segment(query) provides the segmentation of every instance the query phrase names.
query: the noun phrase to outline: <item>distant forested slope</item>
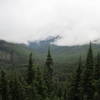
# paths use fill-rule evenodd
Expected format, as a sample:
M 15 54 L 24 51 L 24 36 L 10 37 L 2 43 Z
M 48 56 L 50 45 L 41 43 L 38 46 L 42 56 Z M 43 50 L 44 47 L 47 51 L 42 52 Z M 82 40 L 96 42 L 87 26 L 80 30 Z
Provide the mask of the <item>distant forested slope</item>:
M 34 61 L 41 65 L 43 65 L 45 61 L 48 49 L 49 45 L 50 46 L 52 55 L 54 60 L 54 66 L 55 64 L 54 68 L 58 70 L 63 70 L 67 69 L 68 70 L 73 69 L 75 64 L 77 64 L 77 62 L 80 56 L 82 56 L 82 61 L 85 61 L 87 53 L 88 48 L 88 44 L 76 46 L 59 46 L 52 44 L 50 44 L 54 41 L 50 39 L 48 40 L 44 40 L 37 43 L 38 42 L 29 42 L 29 44 L 27 45 L 24 44 L 10 43 L 3 40 L 0 40 L 0 64 L 4 63 L 3 62 L 7 64 L 13 64 L 11 63 L 18 64 L 27 64 L 28 58 L 29 53 L 32 52 L 33 54 Z M 97 53 L 98 52 L 100 52 L 100 44 L 93 44 L 94 57 Z

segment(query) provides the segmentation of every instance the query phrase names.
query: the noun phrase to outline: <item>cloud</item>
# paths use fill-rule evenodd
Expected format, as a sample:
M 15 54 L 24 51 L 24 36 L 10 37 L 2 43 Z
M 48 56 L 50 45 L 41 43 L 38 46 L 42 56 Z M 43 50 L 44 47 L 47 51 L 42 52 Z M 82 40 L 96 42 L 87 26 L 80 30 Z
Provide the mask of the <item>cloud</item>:
M 91 40 L 95 40 L 95 39 L 100 37 L 100 5 L 100 1 L 98 0 L 4 0 L 0 0 L 0 39 L 4 39 L 9 41 L 23 43 L 27 43 L 27 41 L 33 41 L 38 40 L 45 39 L 50 36 L 56 36 L 58 35 L 62 37 L 62 38 L 56 41 L 57 44 L 62 45 L 68 45 L 83 44 Z

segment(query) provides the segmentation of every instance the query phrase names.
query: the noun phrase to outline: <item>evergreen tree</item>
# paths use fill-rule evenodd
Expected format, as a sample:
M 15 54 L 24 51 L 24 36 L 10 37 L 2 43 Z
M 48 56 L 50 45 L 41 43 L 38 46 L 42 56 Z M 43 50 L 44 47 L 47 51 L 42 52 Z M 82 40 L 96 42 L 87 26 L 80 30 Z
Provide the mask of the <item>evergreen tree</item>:
M 30 85 L 27 85 L 25 88 L 25 100 L 40 100 L 40 98 L 38 96 L 36 88 L 34 83 Z
M 28 84 L 32 84 L 33 81 L 35 77 L 35 71 L 33 71 L 33 65 L 32 56 L 32 52 L 29 56 L 29 63 L 27 73 L 27 82 Z
M 82 84 L 83 90 L 84 93 L 83 98 L 87 100 L 93 100 L 93 93 L 94 95 L 93 91 L 94 92 L 93 88 L 94 90 L 93 86 L 92 81 L 93 83 L 93 70 L 94 66 L 93 55 L 92 46 L 90 42 L 90 45 L 87 57 L 86 63 L 85 67 L 86 65 L 86 67 L 83 74 L 83 80 Z
M 52 92 L 53 84 L 53 68 L 52 70 L 53 60 L 51 56 L 50 49 L 49 47 L 48 52 L 48 53 L 45 65 L 44 74 L 44 78 L 45 84 L 47 88 L 48 97 L 49 96 L 50 96 Z
M 46 88 L 44 83 L 42 74 L 38 66 L 36 76 L 36 86 L 38 95 L 42 98 L 40 99 L 45 99 L 46 95 Z
M 6 79 L 6 73 L 3 71 L 1 71 L 1 77 L 0 90 L 2 100 L 8 100 L 8 83 Z
M 95 89 L 94 100 L 100 100 L 100 78 L 99 80 L 95 80 L 95 85 L 94 83 Z
M 86 74 L 90 75 L 87 77 L 92 78 L 93 78 L 93 74 L 94 62 L 93 56 L 92 45 L 90 41 L 90 45 L 89 50 L 87 55 L 86 66 L 86 70 L 89 72 Z
M 99 80 L 100 78 L 100 54 L 98 53 L 96 60 L 96 64 L 94 70 L 94 76 L 95 80 Z
M 81 70 L 82 66 L 82 63 L 81 58 L 80 56 L 79 63 L 79 64 L 73 79 L 71 85 L 70 89 L 69 93 L 70 91 L 69 96 L 69 100 L 81 100 L 80 96 L 81 96 L 80 92 L 81 94 L 80 88 L 81 90 L 81 80 L 82 68 Z
M 22 88 L 20 84 L 16 78 L 15 79 L 10 81 L 9 84 L 9 88 L 10 96 L 10 100 L 24 100 Z
M 99 52 L 96 58 L 96 64 L 94 70 L 94 83 L 95 91 L 94 96 L 94 100 L 100 100 L 100 55 Z

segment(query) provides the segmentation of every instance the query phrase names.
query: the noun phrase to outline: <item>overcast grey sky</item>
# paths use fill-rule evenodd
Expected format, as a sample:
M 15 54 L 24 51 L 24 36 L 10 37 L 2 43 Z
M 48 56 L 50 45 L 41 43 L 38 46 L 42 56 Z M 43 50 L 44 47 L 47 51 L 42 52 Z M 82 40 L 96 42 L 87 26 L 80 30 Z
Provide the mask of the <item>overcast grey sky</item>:
M 10 41 L 22 43 L 24 42 L 25 43 L 29 40 L 35 40 L 44 39 L 48 37 L 49 36 L 54 36 L 59 35 L 63 38 L 57 41 L 57 43 L 61 45 L 65 45 L 82 44 L 88 42 L 88 41 L 96 39 L 100 37 L 100 0 L 0 0 L 0 39 L 4 39 L 8 41 Z

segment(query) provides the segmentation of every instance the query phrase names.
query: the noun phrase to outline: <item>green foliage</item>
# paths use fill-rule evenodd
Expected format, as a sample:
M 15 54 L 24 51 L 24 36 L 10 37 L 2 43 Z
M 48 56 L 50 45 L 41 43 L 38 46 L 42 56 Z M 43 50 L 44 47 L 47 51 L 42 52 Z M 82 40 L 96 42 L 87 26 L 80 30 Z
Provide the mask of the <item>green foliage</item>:
M 27 73 L 27 82 L 28 84 L 32 84 L 35 78 L 35 72 L 33 68 L 33 67 L 32 54 L 32 52 L 29 57 L 29 63 Z
M 97 81 L 100 77 L 100 54 L 98 52 L 96 59 L 96 63 L 94 71 L 94 77 Z
M 79 63 L 79 64 L 75 74 L 71 83 L 70 89 L 69 92 L 69 96 L 68 94 L 69 98 L 68 96 L 69 100 L 80 100 L 81 96 L 81 81 L 82 67 L 82 63 L 81 58 L 80 56 Z
M 50 47 L 48 50 L 48 53 L 45 65 L 44 71 L 44 75 L 43 78 L 44 76 L 44 81 L 47 88 L 48 97 L 49 96 L 51 96 L 52 92 L 53 87 L 52 89 L 53 85 L 53 69 L 52 68 L 53 62 L 50 51 Z
M 6 73 L 3 71 L 1 71 L 1 75 L 0 88 L 1 99 L 4 100 L 8 100 L 8 83 L 6 77 Z
M 73 64 L 75 71 L 74 69 L 72 73 L 71 70 L 65 70 L 64 68 L 63 72 L 56 72 L 56 70 L 54 70 L 54 64 L 49 47 L 47 57 L 45 64 L 44 63 L 44 68 L 42 64 L 40 65 L 39 61 L 33 63 L 32 54 L 33 53 L 30 53 L 29 58 L 28 65 L 26 65 L 25 64 L 24 69 L 18 70 L 12 68 L 10 71 L 10 67 L 8 71 L 6 68 L 6 73 L 3 71 L 1 71 L 0 76 L 0 100 L 100 100 L 100 59 L 100 55 L 98 54 L 95 60 L 94 58 L 92 48 L 92 44 L 90 42 L 90 44 L 87 56 L 86 62 L 82 61 L 81 56 L 78 63 L 77 64 Z M 71 66 L 72 69 L 72 66 L 67 64 L 65 65 L 67 66 Z M 62 63 L 61 67 L 62 67 L 66 64 L 63 65 Z M 21 64 L 20 67 L 22 67 Z M 15 74 L 16 71 L 16 76 Z
M 9 84 L 9 88 L 10 100 L 24 100 L 23 91 L 21 85 L 17 79 L 15 78 L 16 79 L 10 80 Z
M 93 91 L 94 93 L 93 87 L 93 83 L 92 85 L 93 79 L 93 72 L 94 64 L 93 53 L 91 43 L 90 44 L 89 51 L 88 51 L 86 63 L 86 67 L 83 74 L 83 85 L 82 83 L 83 89 L 83 94 L 84 92 L 83 98 L 85 98 L 85 96 L 88 100 L 92 100 L 93 98 Z

